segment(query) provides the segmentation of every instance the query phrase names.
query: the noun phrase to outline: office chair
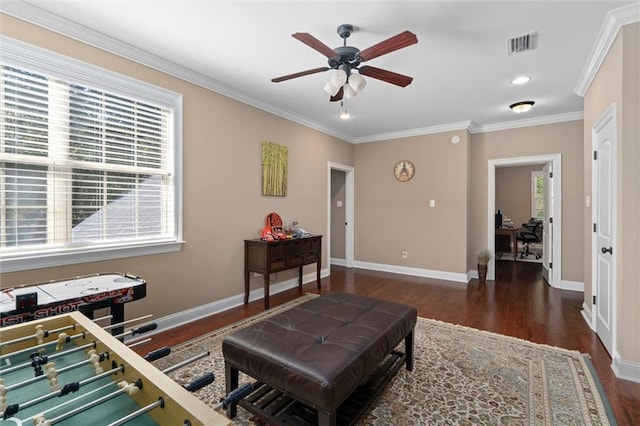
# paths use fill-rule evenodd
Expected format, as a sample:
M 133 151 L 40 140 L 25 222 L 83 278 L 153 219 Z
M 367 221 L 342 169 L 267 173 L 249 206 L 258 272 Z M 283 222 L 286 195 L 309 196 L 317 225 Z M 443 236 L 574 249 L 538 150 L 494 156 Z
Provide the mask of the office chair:
M 530 251 L 530 244 L 536 242 L 542 242 L 542 220 L 531 218 L 528 223 L 523 223 L 517 234 L 517 240 L 523 243 L 524 247 L 523 251 L 520 254 L 520 258 L 533 254 L 537 260 L 541 258 L 541 254 Z

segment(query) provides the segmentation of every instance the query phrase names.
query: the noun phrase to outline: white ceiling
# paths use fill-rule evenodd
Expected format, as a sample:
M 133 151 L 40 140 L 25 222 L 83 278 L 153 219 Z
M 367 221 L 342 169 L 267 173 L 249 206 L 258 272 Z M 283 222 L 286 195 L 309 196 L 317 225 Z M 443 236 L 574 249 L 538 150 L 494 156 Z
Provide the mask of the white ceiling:
M 575 90 L 594 48 L 608 11 L 638 1 L 471 1 L 276 1 L 206 1 L 135 0 L 33 1 L 4 0 L 2 8 L 6 12 L 93 42 L 99 46 L 188 78 L 224 94 L 352 142 L 358 142 L 458 128 L 483 128 L 544 117 L 579 118 L 583 108 L 582 99 Z M 330 103 L 323 87 L 328 78 L 327 72 L 273 84 L 270 78 L 327 65 L 326 57 L 290 36 L 296 32 L 308 32 L 332 48 L 343 44 L 335 29 L 342 23 L 354 24 L 355 30 L 346 44 L 363 49 L 406 30 L 417 34 L 417 44 L 371 60 L 367 64 L 414 77 L 412 84 L 403 88 L 367 77 L 367 86 L 357 97 L 346 101 L 353 118 L 349 121 L 339 120 L 340 103 Z M 507 56 L 507 38 L 537 30 L 537 49 L 516 55 Z M 507 106 L 519 100 L 534 100 L 535 108 L 523 115 L 515 115 Z M 514 86 L 509 81 L 523 73 L 533 78 L 527 85 Z

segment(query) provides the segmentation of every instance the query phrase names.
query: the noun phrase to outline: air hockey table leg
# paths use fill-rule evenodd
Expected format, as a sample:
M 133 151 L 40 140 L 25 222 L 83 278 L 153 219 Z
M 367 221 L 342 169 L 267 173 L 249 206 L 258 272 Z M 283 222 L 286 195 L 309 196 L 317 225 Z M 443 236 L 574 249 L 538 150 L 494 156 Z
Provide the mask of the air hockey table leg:
M 120 304 L 112 303 L 111 306 L 111 314 L 113 315 L 112 324 L 116 324 L 121 323 L 125 321 L 124 314 L 124 304 Z M 112 330 L 112 334 L 115 335 L 122 334 L 124 331 L 124 326 L 120 326 L 122 327 L 117 327 Z

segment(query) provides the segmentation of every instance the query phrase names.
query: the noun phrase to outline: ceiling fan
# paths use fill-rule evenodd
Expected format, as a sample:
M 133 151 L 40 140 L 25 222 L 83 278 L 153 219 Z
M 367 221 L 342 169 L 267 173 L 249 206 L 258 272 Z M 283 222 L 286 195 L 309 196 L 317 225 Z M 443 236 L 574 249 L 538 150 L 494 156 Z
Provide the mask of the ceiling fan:
M 342 24 L 337 29 L 337 33 L 343 40 L 343 45 L 332 49 L 308 33 L 295 33 L 291 36 L 324 55 L 328 58 L 328 66 L 316 68 L 275 78 L 270 81 L 276 83 L 308 75 L 331 70 L 332 75 L 329 81 L 325 86 L 325 90 L 331 95 L 330 101 L 337 101 L 354 96 L 363 89 L 366 83 L 362 76 L 366 76 L 400 86 L 405 87 L 413 81 L 411 77 L 376 67 L 360 64 L 375 58 L 411 45 L 418 42 L 416 35 L 409 31 L 403 32 L 363 50 L 346 45 L 346 40 L 354 30 L 353 26 L 349 24 Z

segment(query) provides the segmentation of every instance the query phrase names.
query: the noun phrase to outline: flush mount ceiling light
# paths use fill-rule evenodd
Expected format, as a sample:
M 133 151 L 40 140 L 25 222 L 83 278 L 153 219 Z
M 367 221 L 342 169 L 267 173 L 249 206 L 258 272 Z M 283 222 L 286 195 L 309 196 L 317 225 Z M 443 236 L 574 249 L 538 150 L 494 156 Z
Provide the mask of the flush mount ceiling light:
M 512 84 L 517 85 L 525 84 L 531 80 L 531 77 L 527 76 L 518 76 L 511 81 Z
M 524 113 L 530 110 L 533 106 L 535 102 L 533 101 L 521 101 L 510 105 L 509 107 L 513 112 L 518 113 Z

